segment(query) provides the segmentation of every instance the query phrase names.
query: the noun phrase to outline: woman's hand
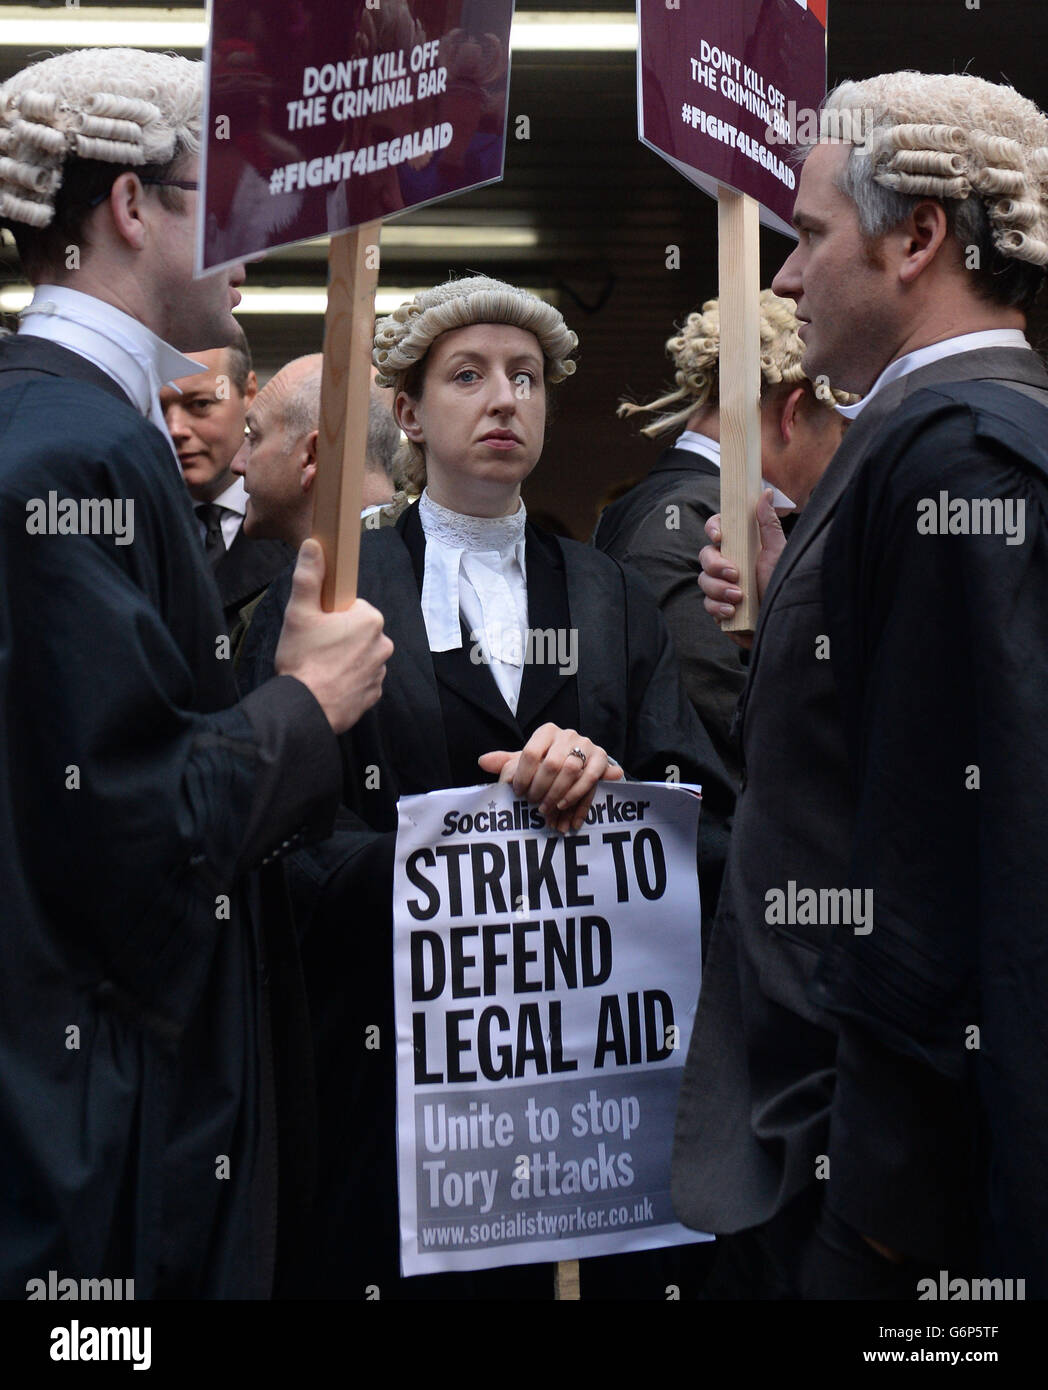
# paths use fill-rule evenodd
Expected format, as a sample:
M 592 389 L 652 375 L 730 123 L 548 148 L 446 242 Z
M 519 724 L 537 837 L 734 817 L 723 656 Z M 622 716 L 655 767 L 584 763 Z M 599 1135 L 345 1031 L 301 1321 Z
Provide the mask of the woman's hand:
M 485 771 L 498 774 L 500 783 L 512 782 L 514 793 L 538 805 L 549 826 L 562 833 L 579 829 L 584 822 L 599 780 L 620 780 L 624 775 L 622 768 L 612 763 L 606 751 L 574 730 L 564 730 L 550 722 L 537 729 L 520 752 L 500 750 L 486 753 L 477 760 Z

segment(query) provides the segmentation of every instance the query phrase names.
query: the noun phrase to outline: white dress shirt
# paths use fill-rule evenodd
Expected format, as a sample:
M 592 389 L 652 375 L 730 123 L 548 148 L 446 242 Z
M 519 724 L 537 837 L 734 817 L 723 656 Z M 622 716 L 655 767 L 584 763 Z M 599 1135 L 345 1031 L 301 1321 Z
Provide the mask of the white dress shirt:
M 835 407 L 840 414 L 850 420 L 855 419 L 878 392 L 891 382 L 919 368 L 953 355 L 988 347 L 1006 347 L 1032 349 L 1024 334 L 1019 329 L 1001 329 L 975 332 L 953 337 L 913 351 L 891 362 L 880 374 L 868 393 L 853 405 Z
M 43 284 L 36 287 L 31 303 L 21 313 L 18 333 L 48 340 L 75 352 L 108 374 L 127 394 L 138 410 L 155 423 L 171 444 L 159 399 L 159 388 L 175 379 L 200 373 L 205 367 L 180 353 L 131 316 L 97 298 L 69 288 Z M 177 455 L 172 444 L 172 454 L 177 465 Z
M 471 658 L 489 665 L 498 687 L 512 713 L 516 711 L 523 676 L 528 618 L 525 558 L 525 532 L 526 512 L 523 501 L 514 515 L 498 518 L 474 517 L 454 512 L 436 503 L 425 489 L 418 502 L 419 516 L 426 539 L 425 564 L 421 604 L 431 652 L 459 649 L 463 644 L 459 613 L 471 635 Z
M 708 459 L 716 465 L 719 471 L 721 464 L 720 443 L 716 440 L 699 432 L 686 430 L 676 439 L 674 447 L 696 453 Z M 773 493 L 772 506 L 780 510 L 796 510 L 796 504 L 777 488 L 762 478 L 762 488 L 772 488 Z
M 243 478 L 238 476 L 230 486 L 212 500 L 212 504 L 223 509 L 220 519 L 223 540 L 226 550 L 230 549 L 242 525 L 246 512 L 247 496 Z M 206 527 L 198 516 L 198 524 L 202 540 L 206 538 Z M 194 508 L 200 504 L 194 501 Z

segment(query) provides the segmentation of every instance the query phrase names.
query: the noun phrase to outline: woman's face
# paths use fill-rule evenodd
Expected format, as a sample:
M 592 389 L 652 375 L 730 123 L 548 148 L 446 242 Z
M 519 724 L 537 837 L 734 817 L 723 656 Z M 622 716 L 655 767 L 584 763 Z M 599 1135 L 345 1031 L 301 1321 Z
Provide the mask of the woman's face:
M 521 484 L 538 462 L 544 438 L 545 414 L 544 358 L 538 340 L 528 331 L 502 324 L 476 324 L 442 334 L 428 350 L 422 394 L 416 399 L 400 391 L 395 402 L 398 421 L 409 439 L 424 446 L 428 489 L 437 503 L 468 514 L 498 516 L 516 511 Z

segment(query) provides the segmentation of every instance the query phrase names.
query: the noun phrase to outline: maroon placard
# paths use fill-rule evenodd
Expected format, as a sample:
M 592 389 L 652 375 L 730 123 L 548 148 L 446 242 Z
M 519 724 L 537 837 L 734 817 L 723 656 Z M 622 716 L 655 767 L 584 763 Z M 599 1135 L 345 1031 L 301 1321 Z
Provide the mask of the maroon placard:
M 826 92 L 826 0 L 681 0 L 680 9 L 667 7 L 666 0 L 638 0 L 638 115 L 640 139 L 674 165 L 684 176 L 715 197 L 720 183 L 759 201 L 762 222 L 793 235 L 790 225 L 797 175 L 789 156 L 799 125 L 811 122 Z
M 513 0 L 233 0 L 214 0 L 207 56 L 205 132 L 197 242 L 197 271 L 217 268 L 296 241 L 338 232 L 501 179 L 504 159 Z

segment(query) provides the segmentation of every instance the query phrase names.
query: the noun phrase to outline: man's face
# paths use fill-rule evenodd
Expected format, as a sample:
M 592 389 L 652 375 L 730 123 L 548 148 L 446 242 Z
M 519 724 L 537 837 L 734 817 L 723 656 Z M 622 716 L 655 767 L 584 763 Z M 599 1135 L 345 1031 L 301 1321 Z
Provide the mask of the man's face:
M 307 501 L 307 494 L 303 486 L 303 456 L 306 451 L 306 441 L 289 438 L 280 407 L 287 396 L 277 376 L 257 395 L 247 414 L 248 436 L 234 463 L 234 472 L 243 477 L 248 498 L 243 531 L 250 538 L 277 538 L 291 540 L 295 535 L 295 523 Z
M 236 326 L 232 311 L 240 301 L 239 287 L 246 278 L 245 267 L 240 264 L 194 279 L 195 222 L 200 191 L 187 191 L 182 194 L 185 209 L 179 213 L 167 211 L 159 201 L 159 189 L 149 189 L 146 193 L 154 197 L 159 236 L 156 240 L 150 270 L 156 330 L 164 340 L 183 352 L 227 346 L 234 338 Z M 186 158 L 172 177 L 193 181 L 199 178 L 198 158 Z
M 231 464 L 244 439 L 246 411 L 255 394 L 253 373 L 246 394 L 241 395 L 229 375 L 228 355 L 223 348 L 193 354 L 195 359 L 206 365 L 206 372 L 180 379 L 160 392 L 161 403 L 188 489 L 196 501 L 212 501 L 233 482 Z
M 795 299 L 804 349 L 803 366 L 810 380 L 826 375 L 835 386 L 864 395 L 894 355 L 899 339 L 893 277 L 886 261 L 873 265 L 870 246 L 861 236 L 855 204 L 836 186 L 835 179 L 843 170 L 851 147 L 838 144 L 815 145 L 803 165 L 792 219 L 800 234 L 799 242 L 774 279 L 772 287 L 777 295 Z

